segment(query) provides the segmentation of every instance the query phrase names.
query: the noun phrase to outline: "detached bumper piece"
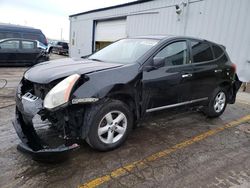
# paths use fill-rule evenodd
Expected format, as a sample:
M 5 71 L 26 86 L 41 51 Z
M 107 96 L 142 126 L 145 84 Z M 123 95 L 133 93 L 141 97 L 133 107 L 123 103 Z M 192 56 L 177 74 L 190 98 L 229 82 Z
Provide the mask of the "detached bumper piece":
M 60 142 L 52 140 L 53 146 L 51 147 L 43 139 L 41 139 L 34 127 L 33 123 L 33 119 L 40 109 L 41 105 L 41 101 L 36 100 L 36 102 L 32 101 L 26 101 L 22 98 L 21 100 L 20 98 L 16 100 L 17 105 L 16 112 L 16 117 L 12 122 L 18 136 L 22 142 L 18 145 L 18 149 L 22 151 L 31 155 L 34 160 L 42 162 L 61 162 L 67 159 L 72 151 L 77 149 L 80 147 L 77 143 L 73 143 L 73 140 L 68 140 L 60 139 Z M 59 132 L 58 135 L 51 137 L 54 139 L 59 138 Z

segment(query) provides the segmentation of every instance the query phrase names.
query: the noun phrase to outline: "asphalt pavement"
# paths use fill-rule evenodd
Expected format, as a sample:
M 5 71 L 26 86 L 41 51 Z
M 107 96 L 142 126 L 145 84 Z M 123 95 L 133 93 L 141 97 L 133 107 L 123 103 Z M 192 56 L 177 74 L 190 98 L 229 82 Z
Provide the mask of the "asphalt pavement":
M 6 89 L 0 89 L 0 186 L 2 188 L 25 187 L 65 187 L 69 188 L 82 187 L 167 187 L 171 188 L 188 187 L 192 188 L 201 187 L 250 187 L 250 94 L 240 93 L 238 95 L 236 104 L 228 106 L 225 112 L 220 118 L 212 119 L 205 117 L 202 113 L 194 111 L 184 112 L 172 112 L 166 111 L 150 114 L 138 127 L 133 130 L 125 144 L 116 150 L 108 152 L 98 152 L 93 150 L 85 143 L 82 144 L 80 149 L 71 154 L 71 158 L 63 163 L 48 164 L 35 162 L 27 155 L 21 152 L 16 149 L 19 140 L 12 126 L 11 121 L 14 117 L 15 102 L 13 97 L 15 88 L 22 76 L 26 68 L 0 68 L 0 78 L 7 79 L 8 83 Z

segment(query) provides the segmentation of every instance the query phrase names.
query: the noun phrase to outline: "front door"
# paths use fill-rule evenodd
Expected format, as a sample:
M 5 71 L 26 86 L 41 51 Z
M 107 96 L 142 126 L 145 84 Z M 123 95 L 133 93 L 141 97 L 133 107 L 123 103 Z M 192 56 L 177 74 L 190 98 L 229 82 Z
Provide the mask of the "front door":
M 18 40 L 9 40 L 5 41 L 4 40 L 1 44 L 0 42 L 0 63 L 3 65 L 10 65 L 14 63 L 16 63 L 20 60 L 18 54 L 20 50 L 20 41 Z
M 168 44 L 159 51 L 152 59 L 157 58 L 164 58 L 164 65 L 160 68 L 148 70 L 143 71 L 143 105 L 147 110 L 147 112 L 153 111 L 159 108 L 166 108 L 174 106 L 190 100 L 190 91 L 192 79 L 192 70 L 193 72 L 192 64 L 189 64 L 189 52 L 187 43 L 184 39 L 183 41 L 176 41 Z

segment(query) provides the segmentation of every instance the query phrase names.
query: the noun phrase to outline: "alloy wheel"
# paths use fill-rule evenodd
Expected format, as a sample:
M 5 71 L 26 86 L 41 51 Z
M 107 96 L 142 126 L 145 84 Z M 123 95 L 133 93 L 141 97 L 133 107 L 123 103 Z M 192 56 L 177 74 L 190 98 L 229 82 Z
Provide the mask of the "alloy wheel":
M 119 111 L 111 111 L 104 116 L 100 122 L 98 128 L 98 134 L 99 138 L 103 143 L 108 144 L 113 144 L 121 140 L 125 133 L 127 128 L 127 118 L 124 113 L 123 113 Z
M 220 113 L 224 108 L 226 103 L 226 96 L 224 92 L 219 92 L 215 98 L 214 107 L 214 109 L 216 113 Z

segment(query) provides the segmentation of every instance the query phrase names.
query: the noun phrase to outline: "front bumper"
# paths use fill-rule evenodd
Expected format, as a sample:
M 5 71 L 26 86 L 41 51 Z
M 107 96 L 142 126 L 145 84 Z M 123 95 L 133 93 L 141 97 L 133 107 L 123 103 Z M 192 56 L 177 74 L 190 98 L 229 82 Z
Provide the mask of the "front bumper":
M 80 147 L 77 143 L 74 143 L 70 140 L 59 138 L 59 135 L 56 135 L 61 142 L 55 144 L 51 147 L 47 142 L 47 140 L 42 139 L 37 132 L 33 122 L 34 117 L 41 111 L 42 107 L 42 100 L 37 98 L 34 100 L 27 100 L 22 97 L 18 96 L 16 98 L 16 114 L 15 118 L 12 122 L 18 136 L 22 142 L 18 147 L 21 151 L 24 151 L 29 154 L 36 160 L 50 162 L 63 160 L 68 158 L 70 152 Z

